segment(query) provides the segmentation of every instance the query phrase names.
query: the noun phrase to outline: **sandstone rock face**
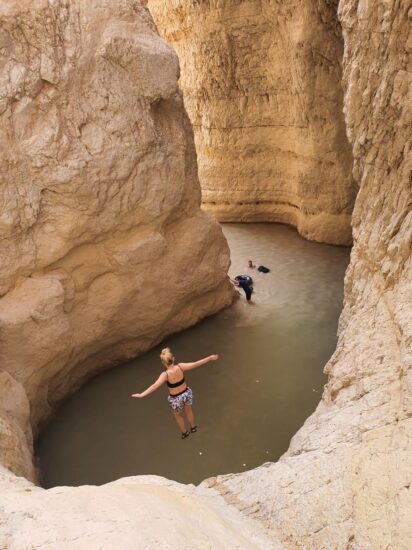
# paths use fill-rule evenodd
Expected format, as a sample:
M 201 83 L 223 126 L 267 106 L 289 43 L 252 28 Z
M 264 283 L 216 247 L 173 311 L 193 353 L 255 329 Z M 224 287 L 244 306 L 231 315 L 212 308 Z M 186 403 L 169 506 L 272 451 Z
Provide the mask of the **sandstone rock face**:
M 287 455 L 276 464 L 269 464 L 248 473 L 237 476 L 223 476 L 209 482 L 230 502 L 240 504 L 249 515 L 263 520 L 273 532 L 277 531 L 284 548 L 412 549 L 412 257 L 411 253 L 412 233 L 412 135 L 411 25 L 412 2 L 341 0 L 339 14 L 342 22 L 345 45 L 344 66 L 345 114 L 355 159 L 355 173 L 360 185 L 353 218 L 355 244 L 345 282 L 345 306 L 340 322 L 340 335 L 337 350 L 326 368 L 329 379 L 317 410 L 293 439 Z
M 337 0 L 319 2 L 270 0 L 218 0 L 211 2 L 200 2 L 193 0 L 148 0 L 148 5 L 162 35 L 177 51 L 181 64 L 181 84 L 187 109 L 194 128 L 204 208 L 223 221 L 278 221 L 294 225 L 302 235 L 309 239 L 337 244 L 351 244 L 350 220 L 356 189 L 352 176 L 352 155 L 345 131 L 341 82 L 342 37 L 337 15 Z
M 341 0 L 339 12 L 345 39 L 344 76 L 346 121 L 355 159 L 355 173 L 360 185 L 354 215 L 354 247 L 345 285 L 345 307 L 341 318 L 338 348 L 326 368 L 329 380 L 318 408 L 293 439 L 288 453 L 276 464 L 269 463 L 249 472 L 207 480 L 201 487 L 184 486 L 152 477 L 127 478 L 101 487 L 57 488 L 46 491 L 0 467 L 0 547 L 15 550 L 34 548 L 54 549 L 127 548 L 169 548 L 350 549 L 354 550 L 409 549 L 412 545 L 412 313 L 410 305 L 412 293 L 411 122 L 411 38 L 410 29 L 411 1 Z M 24 459 L 17 451 L 28 453 L 31 444 L 27 426 L 28 409 L 21 387 L 3 373 L 0 417 L 9 427 L 9 434 L 2 429 L 1 461 L 20 475 L 31 475 Z M 19 292 L 25 305 L 12 311 L 25 336 L 31 325 L 26 312 L 31 303 L 40 336 L 51 337 L 45 326 L 47 316 L 55 318 L 61 341 L 65 339 L 65 325 L 58 319 L 62 306 L 58 284 L 67 289 L 64 263 L 55 275 L 25 277 L 22 283 L 37 285 L 36 298 L 20 281 L 11 292 Z M 188 237 L 176 223 L 169 228 L 176 236 L 176 246 L 186 250 Z M 115 20 L 126 4 L 118 2 L 115 8 L 105 6 Z M 29 388 L 32 381 L 18 371 L 17 362 L 13 373 Z M 17 328 L 8 320 L 8 339 L 17 338 Z M 44 378 L 43 385 L 50 386 L 63 370 Z M 107 303 L 118 286 L 107 286 Z M 37 380 L 41 372 L 33 369 L 33 380 Z M 42 392 L 38 390 L 35 397 L 42 403 Z M 2 316 L 13 316 L 7 307 Z M 38 353 L 47 354 L 46 344 Z
M 171 332 L 180 330 L 230 303 L 231 297 L 226 274 L 230 256 L 219 226 L 201 211 L 197 167 L 192 133 L 177 84 L 179 69 L 176 54 L 159 38 L 148 10 L 137 1 L 125 0 L 95 2 L 79 1 L 9 1 L 0 5 L 0 234 L 0 366 L 24 387 L 31 404 L 31 416 L 34 427 L 49 414 L 55 403 L 93 372 L 139 354 Z
M 163 550 L 177 548 L 185 550 L 228 548 L 236 550 L 271 549 L 281 549 L 257 522 L 247 518 L 234 508 L 227 506 L 223 498 L 204 489 L 186 486 L 154 476 L 143 476 L 123 479 L 100 487 L 58 487 L 47 491 L 31 485 L 21 478 L 12 480 L 0 470 L 0 519 L 8 518 L 6 527 L 0 522 L 0 547 L 9 550 L 25 550 L 41 548 L 45 550 L 90 550 L 94 549 L 115 550 L 158 549 Z
M 31 480 L 35 481 L 36 477 L 32 461 L 33 446 L 32 445 L 32 432 L 29 420 L 30 408 L 26 393 L 20 384 L 18 384 L 7 372 L 0 372 L 0 466 L 8 468 L 18 475 L 23 476 Z

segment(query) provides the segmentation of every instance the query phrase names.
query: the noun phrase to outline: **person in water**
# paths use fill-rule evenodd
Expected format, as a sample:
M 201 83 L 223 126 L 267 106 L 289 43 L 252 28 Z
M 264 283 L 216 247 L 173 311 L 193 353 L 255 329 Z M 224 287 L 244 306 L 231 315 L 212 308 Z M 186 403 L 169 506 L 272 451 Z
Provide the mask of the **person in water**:
M 242 280 L 230 279 L 230 281 L 234 286 L 242 288 L 245 293 L 246 298 L 247 302 L 251 303 L 251 299 L 253 291 L 253 286 L 246 282 Z
M 256 267 L 255 263 L 254 265 L 252 260 L 248 260 L 248 265 L 247 267 L 251 269 L 255 269 Z
M 166 382 L 169 389 L 168 401 L 171 410 L 181 431 L 181 438 L 184 439 L 197 431 L 192 407 L 193 399 L 193 394 L 191 388 L 187 386 L 185 379 L 185 372 L 206 364 L 211 361 L 215 361 L 219 358 L 217 354 L 209 356 L 195 362 L 175 364 L 175 358 L 169 348 L 164 348 L 160 354 L 160 358 L 165 370 L 153 384 L 141 393 L 132 394 L 132 398 L 143 398 L 156 390 Z M 190 431 L 186 429 L 184 414 L 190 426 Z

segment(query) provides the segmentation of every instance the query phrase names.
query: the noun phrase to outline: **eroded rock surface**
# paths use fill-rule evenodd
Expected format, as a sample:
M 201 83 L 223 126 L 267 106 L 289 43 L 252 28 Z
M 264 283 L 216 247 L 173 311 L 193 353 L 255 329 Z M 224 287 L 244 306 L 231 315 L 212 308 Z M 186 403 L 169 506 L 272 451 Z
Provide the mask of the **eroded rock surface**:
M 412 548 L 412 252 L 412 149 L 411 2 L 341 0 L 339 14 L 342 22 L 345 44 L 344 67 L 345 108 L 349 136 L 353 145 L 356 176 L 360 183 L 353 220 L 355 242 L 345 282 L 345 304 L 340 324 L 338 348 L 326 368 L 329 378 L 321 403 L 292 441 L 288 453 L 280 461 L 237 476 L 222 476 L 209 483 L 227 499 L 278 532 L 284 548 L 403 549 Z
M 315 2 L 304 0 L 285 1 L 281 0 L 216 0 L 212 2 L 189 0 L 148 0 L 148 5 L 162 35 L 177 51 L 181 64 L 181 84 L 187 109 L 194 128 L 204 207 L 223 221 L 279 221 L 296 226 L 301 234 L 309 239 L 337 244 L 351 244 L 350 220 L 356 190 L 352 176 L 352 154 L 345 132 L 341 81 L 342 37 L 337 15 L 337 0 Z
M 289 451 L 277 464 L 268 463 L 252 471 L 208 480 L 200 487 L 186 487 L 154 477 L 130 478 L 100 487 L 40 489 L 2 469 L 0 473 L 0 547 L 19 550 L 40 547 L 45 549 L 68 548 L 167 548 L 352 549 L 408 549 L 412 547 L 412 356 L 412 297 L 411 118 L 411 1 L 342 0 L 339 6 L 345 41 L 344 74 L 346 120 L 355 158 L 355 171 L 360 187 L 354 214 L 354 247 L 345 285 L 345 307 L 341 318 L 338 348 L 326 368 L 329 378 L 321 403 L 292 441 Z M 60 305 L 58 281 L 64 287 L 66 278 L 30 277 L 31 284 L 42 284 L 34 309 L 40 329 L 47 315 L 57 315 Z M 18 412 L 13 401 L 0 409 L 0 418 L 12 416 L 6 422 L 21 434 L 24 448 L 31 446 L 26 434 L 27 408 L 23 398 Z M 6 376 L 2 381 L 17 395 L 21 390 Z M 46 292 L 54 296 L 48 309 L 41 305 Z M 112 17 L 117 18 L 128 3 L 119 2 Z M 176 228 L 176 236 L 184 251 L 189 245 Z M 25 328 L 26 312 L 17 310 L 16 317 Z M 17 284 L 14 291 L 25 292 L 24 285 Z M 5 464 L 15 468 L 11 457 Z M 64 341 L 64 324 L 59 333 Z M 108 298 L 113 286 L 107 285 Z
M 229 261 L 229 251 L 218 225 L 199 210 L 200 194 L 193 137 L 177 84 L 179 69 L 176 53 L 159 38 L 148 10 L 137 1 L 125 0 L 96 2 L 59 0 L 54 2 L 4 1 L 0 7 L 0 228 L 0 364 L 27 392 L 34 427 L 48 415 L 57 401 L 92 373 L 139 354 L 169 333 L 183 328 L 229 304 L 231 297 L 226 274 Z
M 32 431 L 29 418 L 30 412 L 30 407 L 28 399 L 23 387 L 6 372 L 0 372 L 0 467 L 8 468 L 16 474 L 24 477 L 35 482 L 36 476 L 32 458 L 33 450 Z

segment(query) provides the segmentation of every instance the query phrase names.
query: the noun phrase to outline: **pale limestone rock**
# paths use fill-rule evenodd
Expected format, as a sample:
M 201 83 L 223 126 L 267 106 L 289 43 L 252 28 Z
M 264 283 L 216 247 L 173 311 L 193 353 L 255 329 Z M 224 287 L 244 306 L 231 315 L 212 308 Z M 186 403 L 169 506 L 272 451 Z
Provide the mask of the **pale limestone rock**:
M 315 2 L 304 0 L 261 0 L 200 2 L 193 0 L 148 0 L 148 5 L 162 35 L 177 51 L 181 64 L 181 83 L 188 112 L 194 128 L 204 208 L 223 221 L 278 221 L 294 225 L 302 235 L 309 239 L 337 244 L 351 244 L 350 220 L 356 188 L 352 176 L 352 154 L 345 132 L 341 81 L 342 38 L 336 12 L 338 0 Z
M 0 526 L 0 547 L 10 550 L 27 550 L 37 548 L 48 550 L 89 550 L 101 548 L 105 550 L 168 549 L 205 549 L 229 548 L 234 550 L 281 549 L 259 524 L 242 516 L 235 508 L 228 507 L 222 498 L 207 491 L 190 486 L 185 486 L 154 476 L 143 476 L 123 479 L 100 487 L 59 487 L 46 491 L 19 480 L 10 484 L 10 478 L 0 472 L 0 514 L 9 518 L 5 529 Z
M 270 530 L 278 529 L 284 548 L 377 550 L 375 549 L 412 549 L 412 333 L 412 187 L 411 183 L 412 161 L 411 107 L 412 99 L 410 22 L 412 2 L 340 0 L 340 13 L 345 43 L 344 68 L 345 110 L 349 136 L 353 145 L 356 175 L 360 183 L 353 219 L 355 244 L 345 282 L 345 306 L 340 322 L 338 348 L 326 368 L 329 379 L 319 407 L 292 440 L 288 453 L 280 461 L 237 476 L 222 476 L 208 482 L 230 502 L 236 503 L 249 515 L 265 522 Z
M 355 243 L 345 284 L 345 307 L 341 318 L 338 348 L 326 368 L 329 378 L 321 403 L 292 441 L 288 453 L 276 464 L 268 463 L 253 471 L 206 480 L 201 487 L 184 486 L 154 477 L 127 478 L 101 487 L 57 488 L 46 491 L 0 467 L 0 548 L 11 550 L 45 549 L 234 548 L 336 550 L 412 549 L 412 327 L 411 184 L 410 37 L 408 19 L 412 2 L 341 0 L 340 9 L 345 41 L 344 74 L 346 119 L 355 157 L 355 172 L 361 186 L 354 214 Z M 183 258 L 194 237 L 213 240 L 213 230 L 209 237 L 195 231 L 197 220 L 183 219 L 170 227 L 171 234 L 144 231 L 141 240 L 133 232 L 123 241 L 119 238 L 101 251 L 97 243 L 83 243 L 50 270 L 36 272 L 35 277 L 21 279 L 4 300 L 14 296 L 25 297 L 16 310 L 3 309 L 0 319 L 11 346 L 18 333 L 33 335 L 32 322 L 39 326 L 39 338 L 48 338 L 47 315 L 59 324 L 56 328 L 65 340 L 64 319 L 77 309 L 87 316 L 87 310 L 82 293 L 97 283 L 107 293 L 114 329 L 123 322 L 116 314 L 116 297 L 128 278 L 118 275 L 123 284 L 116 285 L 112 257 L 122 266 L 130 259 L 130 276 L 140 265 L 133 250 L 145 257 L 155 249 L 159 255 L 174 237 L 178 258 Z M 15 454 L 17 440 L 26 449 L 30 447 L 30 434 L 27 430 L 27 403 L 19 385 L 3 374 L 0 417 L 14 434 L 6 459 L 5 465 L 22 475 L 25 462 Z M 40 411 L 44 411 L 40 369 L 33 368 L 33 387 L 8 352 L 10 369 L 39 403 Z M 46 371 L 43 385 L 62 395 L 68 390 L 67 377 L 74 381 L 70 368 L 56 373 L 59 383 L 48 380 Z M 78 359 L 96 344 L 79 335 L 71 337 L 89 345 L 78 353 L 77 363 L 95 370 L 96 366 Z M 186 281 L 180 293 L 186 308 L 196 307 L 196 300 L 190 303 L 192 288 Z M 96 318 L 90 329 L 102 334 L 101 318 Z M 35 348 L 42 361 L 47 360 L 48 347 Z M 8 2 L 0 11 L 17 9 L 15 2 Z M 107 266 L 106 275 L 98 275 L 101 264 Z M 165 325 L 176 318 L 171 309 Z M 103 297 L 98 288 L 93 304 Z M 20 357 L 30 358 L 23 348 Z M 32 308 L 34 319 L 26 313 Z
M 36 477 L 32 461 L 33 446 L 32 445 L 32 433 L 29 418 L 30 411 L 29 402 L 24 389 L 7 372 L 0 372 L 0 465 L 10 469 L 17 475 L 23 476 L 34 481 Z
M 226 277 L 230 254 L 219 226 L 199 210 L 200 195 L 193 138 L 177 84 L 179 70 L 177 57 L 169 46 L 159 38 L 147 9 L 133 0 L 90 2 L 9 1 L 0 5 L 0 97 L 2 101 L 0 131 L 0 232 L 0 365 L 24 386 L 31 404 L 31 416 L 34 427 L 49 415 L 56 403 L 92 373 L 139 354 L 171 332 L 181 330 L 230 303 L 232 294 Z

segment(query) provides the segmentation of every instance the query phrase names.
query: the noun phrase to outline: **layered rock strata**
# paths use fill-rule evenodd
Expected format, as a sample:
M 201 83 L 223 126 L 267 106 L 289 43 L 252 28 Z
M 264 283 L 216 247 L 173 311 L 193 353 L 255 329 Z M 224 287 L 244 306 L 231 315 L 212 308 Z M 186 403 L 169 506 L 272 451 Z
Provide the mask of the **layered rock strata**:
M 336 244 L 351 244 L 350 221 L 356 189 L 352 176 L 352 154 L 345 132 L 341 78 L 341 65 L 343 42 L 337 15 L 337 0 L 314 2 L 303 0 L 284 1 L 278 0 L 218 0 L 213 2 L 148 0 L 148 5 L 162 35 L 177 51 L 181 64 L 181 84 L 187 109 L 194 128 L 204 207 L 222 221 L 278 221 L 294 225 L 303 236 L 309 239 Z
M 177 83 L 179 71 L 178 60 L 171 48 L 159 38 L 149 13 L 139 2 L 127 0 L 98 2 L 9 1 L 0 5 L 0 230 L 0 365 L 4 372 L 2 389 L 9 397 L 0 405 L 0 413 L 9 436 L 2 435 L 9 456 L 13 447 L 12 424 L 28 441 L 23 453 L 16 442 L 16 461 L 13 471 L 30 476 L 30 460 L 22 467 L 23 456 L 30 456 L 31 436 L 27 427 L 27 403 L 35 430 L 65 395 L 92 374 L 143 352 L 168 334 L 182 329 L 231 303 L 231 292 L 227 277 L 229 250 L 218 224 L 200 210 L 200 196 L 193 136 Z
M 412 464 L 410 459 L 412 452 L 412 273 L 411 104 L 411 35 L 410 30 L 411 2 L 342 0 L 339 6 L 345 41 L 344 74 L 346 120 L 355 158 L 355 173 L 361 186 L 354 213 L 355 244 L 345 284 L 345 307 L 341 318 L 338 348 L 326 368 L 329 378 L 321 403 L 292 441 L 289 451 L 277 464 L 268 463 L 252 471 L 237 475 L 219 476 L 194 489 L 149 476 L 130 478 L 100 487 L 40 489 L 2 469 L 0 473 L 0 547 L 10 549 L 46 548 L 165 548 L 354 549 L 406 549 L 412 547 Z M 7 375 L 2 382 L 16 397 L 2 405 L 1 414 L 5 414 L 12 440 L 25 442 L 28 403 Z M 12 468 L 12 455 L 8 453 L 5 464 Z

